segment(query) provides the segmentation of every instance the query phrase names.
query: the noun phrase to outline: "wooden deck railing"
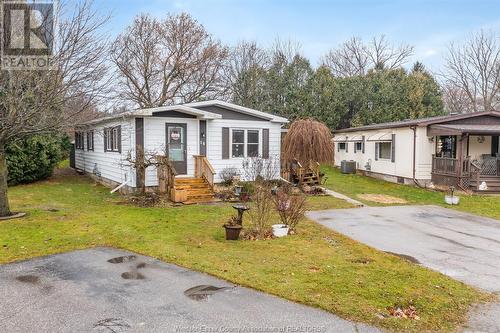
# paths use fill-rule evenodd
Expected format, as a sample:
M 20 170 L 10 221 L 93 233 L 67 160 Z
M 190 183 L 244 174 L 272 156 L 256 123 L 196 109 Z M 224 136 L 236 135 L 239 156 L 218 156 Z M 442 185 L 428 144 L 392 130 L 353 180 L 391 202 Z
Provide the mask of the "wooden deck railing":
M 292 161 L 282 162 L 281 167 L 281 177 L 286 180 L 290 182 L 296 181 L 301 185 L 304 181 L 307 173 L 312 172 L 317 178 L 321 183 L 320 163 L 313 161 L 309 161 L 305 166 L 297 159 L 293 159 Z
M 215 171 L 213 167 L 206 156 L 199 155 L 195 155 L 194 157 L 195 161 L 195 177 L 201 177 L 205 179 L 209 184 L 213 191 L 214 184 L 214 181 Z
M 453 176 L 457 176 L 459 173 L 459 167 L 460 167 L 458 159 L 454 158 L 441 157 L 437 157 L 433 154 L 432 161 L 432 172 L 436 174 L 446 175 Z

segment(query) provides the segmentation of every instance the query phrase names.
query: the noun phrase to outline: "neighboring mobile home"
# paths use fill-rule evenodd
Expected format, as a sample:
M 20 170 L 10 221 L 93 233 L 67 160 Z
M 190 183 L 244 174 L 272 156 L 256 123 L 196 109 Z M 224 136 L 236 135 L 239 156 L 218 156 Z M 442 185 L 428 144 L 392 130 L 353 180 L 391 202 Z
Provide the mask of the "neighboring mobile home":
M 492 111 L 409 120 L 338 130 L 334 132 L 335 158 L 335 165 L 340 166 L 342 160 L 355 160 L 358 169 L 367 175 L 399 183 L 426 185 L 432 183 L 438 185 L 454 185 L 466 190 L 478 190 L 481 183 L 485 182 L 489 191 L 500 191 L 500 153 L 499 146 L 500 124 L 500 112 Z
M 144 178 L 125 162 L 130 154 L 133 158 L 139 149 L 145 152 L 156 152 L 160 155 L 166 155 L 174 165 L 177 174 L 176 178 L 200 178 L 202 165 L 213 172 L 208 182 L 221 182 L 220 173 L 225 167 L 233 167 L 242 170 L 242 163 L 246 157 L 259 156 L 266 158 L 280 158 L 281 128 L 288 119 L 240 106 L 215 100 L 131 111 L 84 123 L 76 126 L 74 167 L 93 176 L 109 186 L 117 186 L 123 184 L 125 189 L 131 191 L 145 183 L 146 187 L 158 187 L 157 173 L 154 167 L 147 168 Z

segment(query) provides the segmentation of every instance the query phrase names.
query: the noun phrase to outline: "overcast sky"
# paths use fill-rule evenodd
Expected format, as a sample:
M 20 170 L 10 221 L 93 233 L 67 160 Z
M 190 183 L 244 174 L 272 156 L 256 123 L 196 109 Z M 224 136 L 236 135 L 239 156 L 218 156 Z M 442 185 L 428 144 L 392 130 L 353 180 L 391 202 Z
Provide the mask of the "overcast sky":
M 229 45 L 234 45 L 240 40 L 255 40 L 264 47 L 270 45 L 278 36 L 283 39 L 290 39 L 300 42 L 303 54 L 309 58 L 313 65 L 317 65 L 322 57 L 327 51 L 353 36 L 369 39 L 374 36 L 384 34 L 393 43 L 407 43 L 415 46 L 415 55 L 413 60 L 421 60 L 430 70 L 439 71 L 443 63 L 443 58 L 450 42 L 463 40 L 471 33 L 482 29 L 500 31 L 500 1 L 486 0 L 415 0 L 411 1 L 381 0 L 331 0 L 170 0 L 95 0 L 95 5 L 104 13 L 109 12 L 113 15 L 108 29 L 115 36 L 131 23 L 134 16 L 142 12 L 161 18 L 168 13 L 187 12 L 204 25 L 214 37 Z

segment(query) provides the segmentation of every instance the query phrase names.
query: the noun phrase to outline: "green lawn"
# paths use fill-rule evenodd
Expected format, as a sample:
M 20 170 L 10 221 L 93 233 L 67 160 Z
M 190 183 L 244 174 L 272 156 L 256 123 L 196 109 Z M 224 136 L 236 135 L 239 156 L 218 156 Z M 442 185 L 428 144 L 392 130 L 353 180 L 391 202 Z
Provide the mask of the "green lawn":
M 0 222 L 0 262 L 5 263 L 33 257 L 95 246 L 110 246 L 130 250 L 213 275 L 241 285 L 250 287 L 335 313 L 344 318 L 360 321 L 397 331 L 450 331 L 463 323 L 469 306 L 477 301 L 486 300 L 489 296 L 443 275 L 380 252 L 349 239 L 310 221 L 300 224 L 296 235 L 270 241 L 245 241 L 229 242 L 224 240 L 223 222 L 234 212 L 228 205 L 185 206 L 170 208 L 139 208 L 125 204 L 119 196 L 81 176 L 60 176 L 47 181 L 11 188 L 9 194 L 13 210 L 29 212 L 28 218 Z M 410 303 L 416 307 L 420 320 L 382 318 L 378 313 L 387 314 L 386 308 L 397 305 L 408 306 Z M 309 200 L 312 208 L 340 208 L 350 206 L 339 199 L 322 197 Z
M 351 175 L 341 174 L 337 167 L 323 166 L 322 171 L 328 176 L 325 186 L 333 190 L 344 194 L 371 206 L 385 205 L 378 203 L 362 199 L 357 195 L 364 194 L 383 194 L 392 196 L 406 200 L 410 204 L 429 204 L 450 207 L 444 203 L 444 193 L 442 192 L 419 188 L 415 186 L 403 185 L 397 184 L 359 175 Z M 460 204 L 452 207 L 455 209 L 479 215 L 500 219 L 500 196 L 470 194 L 460 193 Z

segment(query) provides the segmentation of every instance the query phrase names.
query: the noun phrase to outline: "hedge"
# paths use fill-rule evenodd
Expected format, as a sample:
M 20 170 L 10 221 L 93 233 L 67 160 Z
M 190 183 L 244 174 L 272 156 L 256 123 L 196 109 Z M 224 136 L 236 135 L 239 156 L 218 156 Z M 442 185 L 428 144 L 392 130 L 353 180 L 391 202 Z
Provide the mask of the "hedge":
M 23 140 L 17 140 L 7 145 L 6 150 L 8 173 L 8 181 L 9 185 L 14 185 L 24 183 L 28 183 L 48 178 L 52 173 L 59 162 L 67 156 L 69 149 L 69 138 L 65 135 L 37 135 Z

